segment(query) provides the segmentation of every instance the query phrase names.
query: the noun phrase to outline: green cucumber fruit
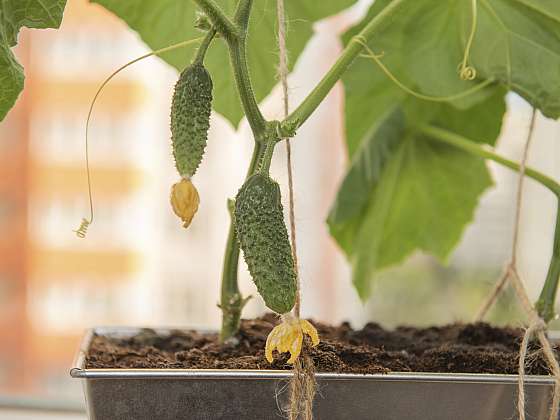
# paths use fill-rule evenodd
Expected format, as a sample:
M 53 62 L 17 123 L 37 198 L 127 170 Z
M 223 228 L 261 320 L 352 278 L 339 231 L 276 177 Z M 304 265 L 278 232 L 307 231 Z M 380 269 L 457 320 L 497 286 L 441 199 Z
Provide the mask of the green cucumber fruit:
M 251 176 L 241 188 L 237 195 L 235 205 L 235 221 L 237 236 L 251 275 L 268 308 L 280 314 L 287 313 L 293 308 L 296 298 L 297 281 L 292 252 L 284 219 L 279 185 L 267 175 L 258 173 Z
M 177 170 L 180 176 L 187 178 L 192 177 L 201 163 L 206 146 L 210 120 L 213 84 L 209 73 L 201 63 L 196 63 L 189 66 L 181 73 L 174 90 L 171 109 L 171 126 L 173 153 Z

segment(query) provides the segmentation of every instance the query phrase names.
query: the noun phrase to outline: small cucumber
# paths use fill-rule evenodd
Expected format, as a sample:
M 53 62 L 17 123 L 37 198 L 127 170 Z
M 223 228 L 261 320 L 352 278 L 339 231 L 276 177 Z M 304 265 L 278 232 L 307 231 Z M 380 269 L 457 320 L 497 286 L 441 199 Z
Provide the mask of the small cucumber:
M 180 176 L 187 178 L 192 177 L 201 163 L 206 146 L 210 120 L 213 84 L 209 73 L 201 63 L 195 63 L 185 68 L 175 86 L 171 109 L 171 126 L 173 153 L 177 170 Z
M 280 314 L 289 312 L 295 305 L 297 282 L 292 252 L 284 219 L 279 185 L 267 175 L 258 173 L 251 176 L 241 188 L 237 195 L 235 205 L 235 222 L 238 239 L 251 275 L 268 308 Z

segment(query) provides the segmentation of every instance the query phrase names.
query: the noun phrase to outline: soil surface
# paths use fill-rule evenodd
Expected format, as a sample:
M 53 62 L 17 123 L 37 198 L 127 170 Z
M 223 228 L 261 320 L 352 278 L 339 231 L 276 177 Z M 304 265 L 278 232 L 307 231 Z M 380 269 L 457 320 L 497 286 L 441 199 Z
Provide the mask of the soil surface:
M 425 328 L 399 327 L 392 331 L 386 330 L 376 323 L 368 323 L 363 329 L 353 330 L 347 322 L 335 327 L 313 321 L 319 332 L 322 343 L 308 350 L 319 372 L 371 373 L 400 372 L 489 373 L 516 374 L 518 366 L 518 350 L 522 337 L 522 330 L 517 328 L 497 328 L 484 323 L 468 324 L 456 324 Z M 276 355 L 274 364 L 269 364 L 264 357 L 265 340 L 269 332 L 278 321 L 274 315 L 266 315 L 258 319 L 242 321 L 240 332 L 235 343 L 219 344 L 217 334 L 202 334 L 195 331 L 173 330 L 170 335 L 162 336 L 149 329 L 145 329 L 132 338 L 124 339 L 101 336 L 94 336 L 86 361 L 86 368 L 186 368 L 209 369 L 292 369 L 286 362 L 288 355 Z M 547 374 L 547 367 L 537 346 L 533 344 L 527 362 L 528 374 Z

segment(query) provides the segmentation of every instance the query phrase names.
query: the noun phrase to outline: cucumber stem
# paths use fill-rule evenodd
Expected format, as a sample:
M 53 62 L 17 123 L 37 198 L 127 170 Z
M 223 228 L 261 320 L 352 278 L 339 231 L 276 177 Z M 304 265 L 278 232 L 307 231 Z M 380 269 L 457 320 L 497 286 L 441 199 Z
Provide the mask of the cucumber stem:
M 255 173 L 264 153 L 267 124 L 260 110 L 253 90 L 248 68 L 246 54 L 246 42 L 249 20 L 254 0 L 240 0 L 235 15 L 235 23 L 231 23 L 235 28 L 235 36 L 225 37 L 228 46 L 232 68 L 242 106 L 252 131 L 255 140 L 251 162 L 246 175 L 246 179 Z M 247 300 L 242 297 L 239 291 L 238 282 L 239 245 L 235 229 L 235 220 L 230 209 L 230 226 L 225 250 L 221 289 L 221 298 L 220 307 L 222 311 L 222 326 L 219 339 L 223 342 L 234 336 L 238 332 L 241 312 Z M 200 0 L 195 0 L 199 6 L 204 2 Z
M 419 130 L 428 135 L 430 140 L 435 140 L 443 142 L 466 151 L 482 158 L 491 160 L 511 169 L 518 172 L 520 171 L 520 164 L 504 157 L 486 147 L 481 143 L 464 137 L 460 135 L 441 128 L 430 125 L 422 125 Z M 558 197 L 560 197 L 560 184 L 551 178 L 527 166 L 524 174 L 546 187 Z
M 206 15 L 212 23 L 212 24 L 223 37 L 228 40 L 235 38 L 238 34 L 238 28 L 228 17 L 220 7 L 216 4 L 214 0 L 193 0 Z
M 541 318 L 547 323 L 556 317 L 555 308 L 556 296 L 558 288 L 558 283 L 560 275 L 560 196 L 559 198 L 557 208 L 557 215 L 553 246 L 552 255 L 546 279 L 535 307 Z
M 535 307 L 540 317 L 547 323 L 551 321 L 555 316 L 555 305 L 556 297 L 560 275 L 560 185 L 551 178 L 531 168 L 525 168 L 525 175 L 540 183 L 554 193 L 558 201 L 557 208 L 555 230 L 553 244 L 552 254 L 546 279 Z M 420 130 L 428 136 L 430 140 L 436 140 L 461 149 L 467 152 L 485 159 L 489 159 L 518 172 L 521 170 L 519 164 L 501 156 L 485 147 L 479 143 L 461 136 L 455 133 L 433 126 L 427 125 L 423 125 Z
M 213 39 L 216 34 L 216 30 L 213 28 L 208 31 L 208 32 L 202 41 L 198 49 L 195 57 L 193 61 L 193 64 L 203 64 L 204 58 L 209 47 Z
M 246 116 L 254 136 L 256 140 L 262 139 L 265 133 L 266 122 L 258 106 L 250 78 L 247 61 L 246 52 L 246 45 L 247 27 L 240 28 L 240 35 L 234 39 L 228 40 L 230 59 L 240 99 Z
M 375 34 L 380 26 L 392 18 L 393 16 L 407 0 L 393 0 L 362 29 L 359 34 L 353 37 L 347 45 L 335 63 L 314 89 L 294 111 L 281 123 L 279 136 L 286 139 L 294 136 L 296 131 L 310 116 L 321 103 L 338 81 L 354 60 L 363 50 L 365 45 Z
M 276 140 L 270 140 L 266 142 L 264 151 L 258 170 L 260 173 L 267 174 L 269 173 L 271 163 L 273 155 L 275 144 L 276 146 Z

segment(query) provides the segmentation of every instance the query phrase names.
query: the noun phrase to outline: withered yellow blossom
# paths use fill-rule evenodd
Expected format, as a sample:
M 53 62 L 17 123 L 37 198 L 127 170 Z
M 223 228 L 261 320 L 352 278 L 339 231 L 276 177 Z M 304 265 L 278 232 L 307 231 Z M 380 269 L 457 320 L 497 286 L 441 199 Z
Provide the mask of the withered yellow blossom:
M 303 340 L 303 333 L 307 334 L 311 339 L 313 347 L 318 345 L 320 340 L 316 329 L 309 321 L 295 318 L 290 316 L 284 316 L 281 324 L 273 328 L 267 338 L 265 350 L 265 356 L 270 364 L 273 360 L 273 351 L 276 350 L 281 353 L 290 352 L 290 358 L 286 363 L 293 364 L 299 356 L 301 352 Z
M 184 178 L 172 186 L 170 200 L 174 212 L 183 222 L 183 227 L 187 228 L 190 224 L 196 212 L 197 212 L 200 200 L 199 195 L 197 190 L 189 179 Z

